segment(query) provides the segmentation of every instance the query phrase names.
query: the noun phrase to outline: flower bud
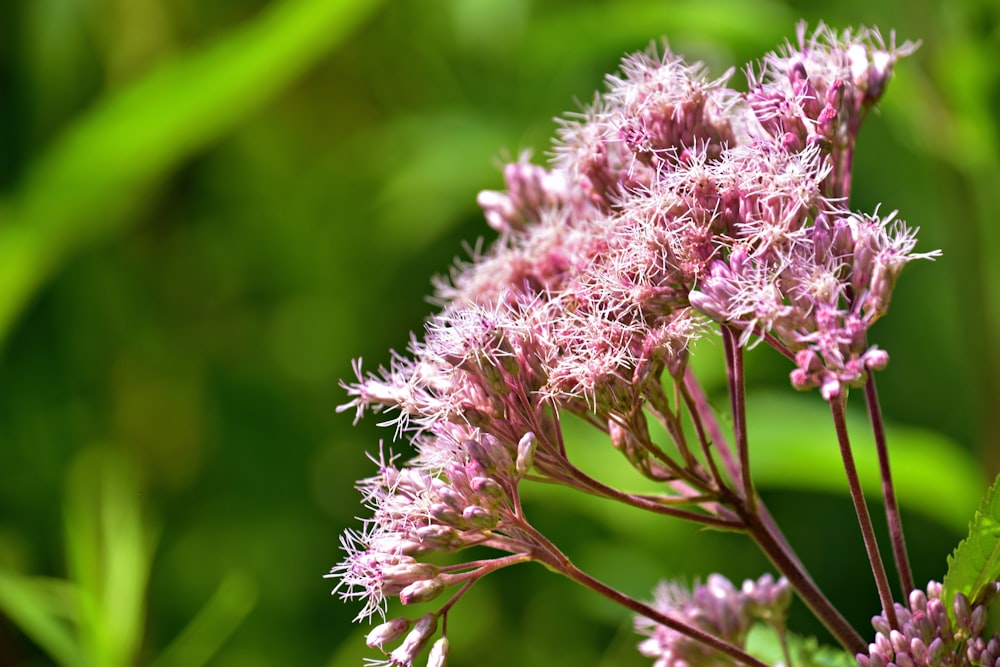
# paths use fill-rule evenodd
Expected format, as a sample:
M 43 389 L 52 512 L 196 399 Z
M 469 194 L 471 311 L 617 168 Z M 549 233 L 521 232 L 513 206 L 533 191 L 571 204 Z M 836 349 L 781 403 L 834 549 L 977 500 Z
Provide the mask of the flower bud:
M 427 667 L 446 667 L 450 648 L 449 640 L 445 637 L 441 637 L 433 644 L 428 657 Z
M 502 486 L 496 481 L 487 477 L 473 477 L 470 481 L 470 485 L 473 491 L 480 495 L 483 498 L 489 500 L 496 500 L 504 498 L 506 494 Z
M 366 643 L 369 648 L 383 649 L 386 644 L 395 641 L 408 631 L 411 625 L 410 619 L 403 617 L 398 617 L 381 624 L 372 629 L 366 636 Z
M 459 546 L 462 542 L 456 530 L 450 526 L 433 524 L 420 527 L 414 531 L 416 536 L 420 539 L 421 544 L 430 550 L 448 550 Z M 456 520 L 460 521 L 461 517 L 455 512 Z
M 485 190 L 480 192 L 477 197 L 477 203 L 483 210 L 484 215 L 489 226 L 499 232 L 503 232 L 522 227 L 523 223 L 510 198 L 502 192 Z
M 410 584 L 403 589 L 399 594 L 399 598 L 402 604 L 407 605 L 415 604 L 429 601 L 437 597 L 444 590 L 444 582 L 439 578 L 435 578 L 418 581 Z
M 970 617 L 969 630 L 971 636 L 977 636 L 982 634 L 986 627 L 987 619 L 987 605 L 978 605 L 973 609 Z
M 878 653 L 891 656 L 894 650 L 891 642 L 887 636 L 880 633 L 876 633 L 875 642 L 873 645 Z
M 401 645 L 390 654 L 390 664 L 411 665 L 416 657 L 423 649 L 437 628 L 437 616 L 433 614 L 427 614 L 419 619 Z
M 438 568 L 432 564 L 413 561 L 382 566 L 381 573 L 385 581 L 400 586 L 404 586 L 417 581 L 426 579 L 437 576 L 438 572 Z
M 453 509 L 459 512 L 461 511 L 465 504 L 465 500 L 460 492 L 450 486 L 446 486 L 437 491 L 439 496 L 443 502 Z
M 930 664 L 937 664 L 943 657 L 947 648 L 944 639 L 941 637 L 937 637 L 927 646 L 927 659 Z
M 534 455 L 537 447 L 537 443 L 534 433 L 529 431 L 523 435 L 518 444 L 517 451 L 517 455 L 515 467 L 518 478 L 522 477 L 529 471 L 533 464 Z
M 485 529 L 490 529 L 497 525 L 497 518 L 489 510 L 477 505 L 470 505 L 463 510 L 463 518 L 475 527 Z
M 920 664 L 927 664 L 928 656 L 928 650 L 926 644 L 919 638 L 914 638 L 910 643 L 910 649 L 908 653 Z
M 910 656 L 906 653 L 897 653 L 894 660 L 897 666 L 898 667 L 916 667 L 916 664 Z
M 888 634 L 891 630 L 888 620 L 882 614 L 871 618 L 871 623 L 876 632 L 882 634 Z
M 411 557 L 423 553 L 427 551 L 426 547 L 421 542 L 404 538 L 394 534 L 372 539 L 369 545 L 370 550 L 377 553 L 396 553 Z
M 956 621 L 960 627 L 968 627 L 971 613 L 969 601 L 965 595 L 959 592 L 954 597 L 953 607 Z
M 488 473 L 508 473 L 513 467 L 514 463 L 503 442 L 489 433 L 483 433 L 478 440 L 470 439 L 465 441 L 465 446 L 471 457 Z
M 428 512 L 434 520 L 447 524 L 455 524 L 460 518 L 460 513 L 446 503 L 433 503 L 429 508 Z

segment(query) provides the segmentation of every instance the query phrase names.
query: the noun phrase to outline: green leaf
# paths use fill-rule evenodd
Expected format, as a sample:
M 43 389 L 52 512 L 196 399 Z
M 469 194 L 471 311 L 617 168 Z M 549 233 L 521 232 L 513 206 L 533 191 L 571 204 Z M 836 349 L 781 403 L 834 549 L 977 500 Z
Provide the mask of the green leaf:
M 856 667 L 856 659 L 850 654 L 841 650 L 819 644 L 815 638 L 799 636 L 786 631 L 785 636 L 793 667 Z M 748 653 L 772 665 L 783 665 L 787 663 L 786 657 L 782 648 L 781 637 L 772 626 L 758 622 L 752 627 L 747 639 L 746 648 Z
M 948 570 L 943 582 L 942 600 L 946 602 L 946 608 L 952 613 L 950 602 L 957 593 L 962 593 L 971 601 L 977 600 L 987 584 L 1000 578 L 1000 490 L 1000 476 L 985 494 L 973 519 L 970 523 L 968 537 L 960 543 L 948 560 Z
M 80 598 L 78 621 L 82 649 L 88 654 L 90 663 L 110 667 L 134 664 L 140 650 L 144 626 L 146 593 L 155 539 L 136 499 L 142 496 L 135 482 L 136 473 L 120 454 L 111 449 L 95 448 L 83 450 L 76 458 L 69 472 L 64 510 L 68 567 Z
M 846 494 L 848 488 L 827 405 L 814 394 L 753 392 L 747 402 L 751 459 L 754 478 L 759 487 Z M 970 453 L 958 443 L 932 431 L 886 423 L 886 429 L 894 483 L 898 500 L 903 510 L 915 510 L 961 533 L 978 501 L 977 489 L 982 483 L 981 467 Z M 881 500 L 881 482 L 876 449 L 867 417 L 862 410 L 850 410 L 847 419 L 852 446 L 866 496 L 875 501 Z M 861 408 L 858 400 L 853 407 Z
M 69 582 L 41 577 L 31 577 L 0 570 L 0 615 L 7 616 L 24 634 L 33 639 L 57 664 L 68 666 L 82 664 L 82 652 L 73 632 L 78 608 L 78 598 L 76 589 Z

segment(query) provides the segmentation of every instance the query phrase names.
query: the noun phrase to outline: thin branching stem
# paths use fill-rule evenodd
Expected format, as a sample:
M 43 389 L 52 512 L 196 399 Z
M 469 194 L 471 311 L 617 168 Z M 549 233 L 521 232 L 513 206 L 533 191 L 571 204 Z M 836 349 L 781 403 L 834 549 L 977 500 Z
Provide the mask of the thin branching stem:
M 852 627 L 817 585 L 779 528 L 756 491 L 751 486 L 754 502 L 742 506 L 740 498 L 733 498 L 730 503 L 740 513 L 746 524 L 746 531 L 780 572 L 785 576 L 803 601 L 845 649 L 855 652 L 862 652 L 866 647 L 864 640 Z M 696 378 L 691 373 L 687 373 L 681 386 L 682 393 L 694 419 L 709 433 L 731 476 L 735 479 L 742 475 L 742 467 L 727 446 L 720 427 Z
M 676 391 L 680 396 L 683 403 L 678 406 L 679 412 L 682 406 L 688 410 L 689 418 L 693 426 L 703 454 L 717 488 L 721 489 L 727 486 L 727 481 L 719 468 L 711 449 L 712 440 L 706 430 L 705 423 L 696 403 L 685 385 L 685 380 L 677 379 L 676 384 Z
M 788 546 L 784 538 L 772 531 L 771 525 L 759 515 L 746 515 L 747 532 L 774 565 L 788 580 L 803 601 L 845 649 L 855 653 L 864 652 L 867 646 L 863 638 L 848 622 L 817 585 L 794 553 Z
M 684 397 L 692 413 L 692 419 L 701 423 L 722 459 L 728 473 L 733 480 L 738 479 L 740 470 L 723 434 L 719 424 L 704 392 L 699 382 L 691 370 L 686 369 L 681 387 Z
M 747 434 L 743 350 L 740 346 L 736 332 L 728 326 L 723 326 L 722 330 L 726 355 L 729 390 L 733 416 L 733 433 L 740 466 L 740 478 L 744 499 L 750 512 L 755 514 L 756 496 L 750 470 L 748 438 Z
M 870 371 L 865 388 L 866 402 L 877 450 L 887 522 L 896 566 L 902 588 L 902 595 L 905 596 L 915 588 L 907 552 L 901 519 L 893 484 L 886 437 L 874 375 Z
M 852 499 L 858 519 L 867 553 L 883 609 L 890 626 L 896 629 L 900 627 L 896 616 L 890 587 L 883 560 L 880 553 L 874 529 L 864 496 L 851 448 L 846 422 L 845 405 L 845 394 L 841 393 L 829 401 L 831 408 L 839 445 Z
M 622 502 L 631 506 L 721 529 L 732 530 L 739 530 L 744 528 L 743 523 L 705 513 L 689 511 L 662 504 L 645 496 L 628 493 L 607 485 L 595 479 L 564 461 L 563 468 L 567 474 L 561 481 L 587 492 Z
M 542 547 L 535 555 L 537 559 L 554 571 L 614 602 L 636 613 L 686 636 L 732 658 L 746 667 L 769 667 L 766 663 L 750 655 L 740 648 L 712 634 L 659 611 L 653 607 L 621 592 L 597 579 L 580 569 L 543 536 L 539 533 L 537 537 Z
M 712 442 L 722 458 L 731 479 L 738 479 L 739 469 L 723 435 L 720 426 L 700 384 L 693 374 L 687 371 L 680 388 L 692 414 L 692 419 L 701 424 L 710 437 Z M 796 563 L 801 570 L 806 569 L 785 537 L 762 500 L 758 494 L 757 501 L 757 514 L 762 522 L 766 525 L 770 533 L 783 547 L 785 551 Z M 716 470 L 714 459 L 710 457 L 713 471 Z M 727 486 L 720 483 L 720 488 Z

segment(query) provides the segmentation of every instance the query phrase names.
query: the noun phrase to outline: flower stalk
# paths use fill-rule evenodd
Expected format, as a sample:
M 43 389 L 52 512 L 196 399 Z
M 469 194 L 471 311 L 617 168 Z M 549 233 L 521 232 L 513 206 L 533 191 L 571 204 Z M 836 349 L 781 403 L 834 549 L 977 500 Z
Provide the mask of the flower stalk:
M 901 518 L 893 483 L 887 443 L 874 375 L 870 375 L 865 386 L 865 397 L 877 451 L 886 516 L 896 566 L 902 591 L 915 591 L 915 586 L 905 542 Z
M 847 428 L 845 408 L 846 396 L 841 395 L 830 401 L 830 405 L 838 441 L 852 500 L 861 530 L 864 543 L 883 610 L 891 627 L 899 628 L 894 608 L 894 604 L 887 574 L 880 552 L 875 533 L 854 460 Z

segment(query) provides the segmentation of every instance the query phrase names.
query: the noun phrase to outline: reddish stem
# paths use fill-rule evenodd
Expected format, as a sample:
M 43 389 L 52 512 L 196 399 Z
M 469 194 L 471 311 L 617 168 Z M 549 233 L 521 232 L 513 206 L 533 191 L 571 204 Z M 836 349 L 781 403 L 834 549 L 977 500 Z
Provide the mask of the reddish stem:
M 902 587 L 902 595 L 906 597 L 915 587 L 907 553 L 900 514 L 894 490 L 885 431 L 875 381 L 874 374 L 869 372 L 865 390 L 866 402 L 877 449 L 887 521 L 892 544 L 894 558 Z
M 829 400 L 845 470 L 853 503 L 856 511 L 864 542 L 883 609 L 890 626 L 896 629 L 900 627 L 895 613 L 891 591 L 883 560 L 880 553 L 873 526 L 858 475 L 849 439 L 845 415 L 845 398 L 843 393 Z

